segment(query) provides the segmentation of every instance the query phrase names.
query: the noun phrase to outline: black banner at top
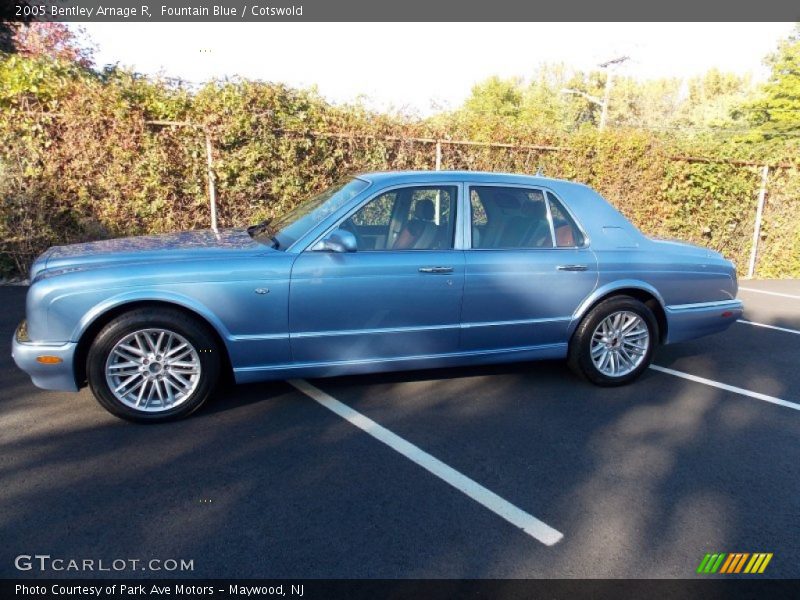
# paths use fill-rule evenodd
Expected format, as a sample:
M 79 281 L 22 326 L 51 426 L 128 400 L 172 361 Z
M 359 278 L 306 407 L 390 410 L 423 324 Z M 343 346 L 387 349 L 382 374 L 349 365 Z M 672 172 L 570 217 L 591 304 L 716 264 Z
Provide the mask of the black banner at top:
M 298 22 L 379 22 L 406 21 L 429 22 L 478 22 L 605 21 L 800 21 L 800 3 L 784 0 L 608 0 L 394 0 L 387 1 L 367 0 L 62 0 L 2 0 L 1 19 L 21 21 L 120 22 L 264 22 L 275 21 Z

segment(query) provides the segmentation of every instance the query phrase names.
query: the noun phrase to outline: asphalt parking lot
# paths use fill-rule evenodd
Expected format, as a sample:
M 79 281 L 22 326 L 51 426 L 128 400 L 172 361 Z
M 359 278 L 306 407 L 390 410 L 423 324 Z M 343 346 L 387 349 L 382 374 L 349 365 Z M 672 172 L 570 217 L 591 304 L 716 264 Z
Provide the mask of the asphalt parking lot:
M 763 576 L 800 578 L 800 281 L 741 281 L 746 315 L 723 334 L 658 350 L 654 364 L 670 371 L 649 370 L 635 385 L 604 390 L 575 379 L 560 361 L 366 376 L 310 381 L 316 400 L 286 382 L 224 387 L 211 404 L 186 421 L 156 426 L 132 425 L 105 413 L 86 389 L 77 394 L 39 391 L 11 362 L 10 339 L 23 311 L 25 287 L 0 287 L 0 339 L 8 344 L 0 356 L 0 577 L 83 576 L 87 573 L 16 571 L 13 558 L 21 554 L 44 554 L 67 559 L 193 559 L 194 571 L 173 573 L 124 571 L 113 576 L 455 578 L 603 577 L 691 577 L 706 552 L 769 552 L 775 554 Z M 512 524 L 515 517 L 532 524 L 530 532 Z

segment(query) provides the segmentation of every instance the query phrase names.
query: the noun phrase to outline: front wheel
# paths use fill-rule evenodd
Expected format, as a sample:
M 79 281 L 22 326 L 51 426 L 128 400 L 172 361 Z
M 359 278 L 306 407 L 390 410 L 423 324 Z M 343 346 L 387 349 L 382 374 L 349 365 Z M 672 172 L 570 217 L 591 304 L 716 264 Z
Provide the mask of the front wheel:
M 579 375 L 598 385 L 605 386 L 623 385 L 636 379 L 651 363 L 658 334 L 657 322 L 651 310 L 642 302 L 627 296 L 617 296 L 601 302 L 588 313 L 578 326 L 570 343 L 568 361 L 570 368 Z
M 140 422 L 156 422 L 181 418 L 197 410 L 211 395 L 219 377 L 220 359 L 214 338 L 206 325 L 178 310 L 165 309 L 135 309 L 116 318 L 103 328 L 91 346 L 87 359 L 87 376 L 90 388 L 100 404 L 114 415 L 128 420 Z

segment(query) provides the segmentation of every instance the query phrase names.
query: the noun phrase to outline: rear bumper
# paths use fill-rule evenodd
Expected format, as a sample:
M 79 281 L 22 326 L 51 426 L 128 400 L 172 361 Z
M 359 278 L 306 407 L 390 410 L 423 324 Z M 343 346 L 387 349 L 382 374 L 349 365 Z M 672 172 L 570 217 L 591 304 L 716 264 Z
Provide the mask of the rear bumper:
M 34 343 L 18 340 L 16 333 L 12 340 L 12 357 L 17 366 L 31 377 L 32 381 L 37 387 L 48 390 L 79 391 L 75 379 L 73 366 L 75 352 L 77 344 L 72 342 L 56 345 Z M 41 356 L 55 357 L 62 361 L 52 364 L 43 364 L 36 359 Z
M 684 305 L 666 306 L 666 315 L 668 327 L 666 343 L 675 343 L 689 340 L 724 331 L 742 315 L 743 309 L 743 304 L 739 299 L 733 300 Z

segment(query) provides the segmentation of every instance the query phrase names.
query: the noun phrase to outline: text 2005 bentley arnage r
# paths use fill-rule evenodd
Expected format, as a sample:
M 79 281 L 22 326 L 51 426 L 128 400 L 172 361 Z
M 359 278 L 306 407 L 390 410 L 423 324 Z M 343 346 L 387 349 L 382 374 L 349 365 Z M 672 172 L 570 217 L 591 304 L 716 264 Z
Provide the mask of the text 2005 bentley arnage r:
M 26 315 L 13 340 L 13 358 L 39 388 L 76 391 L 87 382 L 100 404 L 117 416 L 138 421 L 156 421 L 185 416 L 200 407 L 211 394 L 223 370 L 231 370 L 237 382 L 566 357 L 573 371 L 600 386 L 629 383 L 646 369 L 658 344 L 678 342 L 724 330 L 742 314 L 734 265 L 714 251 L 689 244 L 648 239 L 589 187 L 571 182 L 531 176 L 469 172 L 387 172 L 356 176 L 305 202 L 281 219 L 244 229 L 194 232 L 103 241 L 51 248 L 36 260 L 31 270 Z

